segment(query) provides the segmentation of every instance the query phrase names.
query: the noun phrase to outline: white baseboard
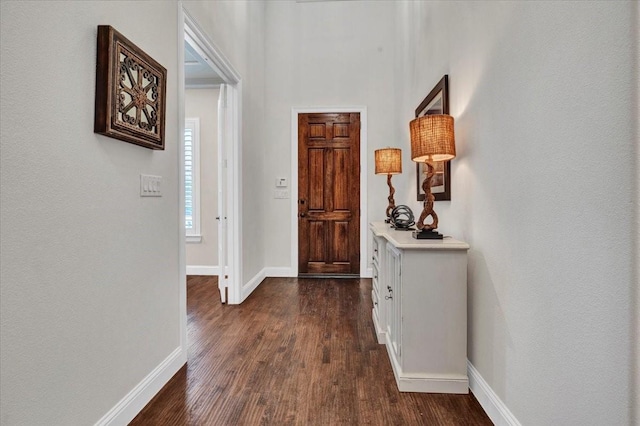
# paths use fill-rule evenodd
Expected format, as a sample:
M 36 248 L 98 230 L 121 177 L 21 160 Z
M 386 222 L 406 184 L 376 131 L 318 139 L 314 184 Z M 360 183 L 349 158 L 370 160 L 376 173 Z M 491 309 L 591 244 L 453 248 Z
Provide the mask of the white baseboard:
M 266 267 L 265 270 L 265 275 L 268 277 L 295 277 L 298 275 L 294 274 L 294 273 L 292 268 L 288 267 Z
M 242 303 L 258 286 L 266 277 L 266 268 L 261 269 L 255 276 L 242 286 L 240 303 Z
M 262 282 L 266 277 L 295 277 L 291 268 L 287 267 L 266 267 L 261 270 L 252 278 L 242 286 L 241 293 L 241 298 L 239 303 L 242 303 Z
M 94 425 L 99 426 L 106 426 L 127 425 L 146 405 L 162 388 L 187 361 L 186 353 L 179 347 L 178 347 L 108 412 Z
M 220 271 L 219 266 L 214 266 L 186 265 L 186 275 L 201 275 L 208 276 L 219 275 Z
M 297 273 L 294 273 L 293 268 L 289 267 L 265 267 L 265 273 L 267 277 L 297 277 Z M 371 268 L 366 268 L 360 278 L 372 278 L 373 273 Z
M 488 416 L 496 426 L 521 426 L 520 423 L 510 411 L 502 400 L 498 396 L 483 378 L 474 366 L 467 359 L 467 365 L 469 381 L 469 386 L 472 392 Z

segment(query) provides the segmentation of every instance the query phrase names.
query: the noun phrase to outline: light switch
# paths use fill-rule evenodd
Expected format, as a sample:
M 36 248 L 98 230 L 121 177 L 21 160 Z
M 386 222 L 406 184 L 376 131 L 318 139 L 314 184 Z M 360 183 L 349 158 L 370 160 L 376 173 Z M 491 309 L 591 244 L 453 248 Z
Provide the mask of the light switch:
M 288 185 L 288 183 L 287 178 L 282 177 L 278 177 L 277 179 L 276 177 L 276 187 L 280 188 L 289 186 Z
M 140 174 L 140 197 L 162 197 L 161 186 L 162 178 L 163 177 L 159 176 Z

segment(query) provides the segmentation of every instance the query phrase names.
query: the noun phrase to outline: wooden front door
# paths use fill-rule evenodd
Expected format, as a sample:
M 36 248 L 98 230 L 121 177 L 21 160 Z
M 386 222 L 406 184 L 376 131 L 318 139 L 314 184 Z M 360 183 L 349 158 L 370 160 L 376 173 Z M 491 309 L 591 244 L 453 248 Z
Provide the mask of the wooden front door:
M 359 274 L 360 262 L 359 244 L 360 234 L 360 113 L 311 113 L 298 115 L 298 188 L 299 274 Z

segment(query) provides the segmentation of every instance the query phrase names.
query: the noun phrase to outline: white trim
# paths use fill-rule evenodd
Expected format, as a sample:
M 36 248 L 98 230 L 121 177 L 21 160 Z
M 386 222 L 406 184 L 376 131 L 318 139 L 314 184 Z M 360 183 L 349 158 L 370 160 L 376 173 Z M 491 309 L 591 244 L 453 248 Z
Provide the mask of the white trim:
M 219 266 L 215 266 L 193 265 L 186 265 L 186 271 L 187 275 L 193 275 L 212 276 L 216 276 L 220 274 L 220 270 Z
M 202 239 L 202 236 L 200 235 L 186 235 L 186 237 L 185 242 L 189 244 L 196 243 L 201 243 Z
M 242 204 L 243 192 L 241 167 L 242 161 L 242 100 L 243 86 L 242 81 L 238 81 L 237 85 L 228 87 L 228 112 L 230 112 L 232 125 L 230 130 L 231 136 L 228 140 L 226 154 L 230 157 L 228 162 L 233 166 L 227 169 L 228 175 L 227 202 L 228 216 L 227 240 L 228 244 L 227 259 L 227 266 L 230 272 L 228 281 L 229 289 L 229 297 L 227 303 L 232 304 L 240 304 L 244 298 L 242 298 L 242 291 L 243 275 L 241 266 L 242 258 L 242 223 L 243 211 Z
M 179 300 L 180 344 L 183 353 L 188 354 L 187 332 L 186 281 L 186 247 L 185 224 L 184 161 L 184 147 L 178 149 L 178 184 L 179 220 L 177 228 L 179 245 L 178 250 L 179 270 L 178 270 Z M 178 66 L 177 72 L 178 96 L 178 127 L 177 141 L 183 140 L 185 128 L 185 81 L 184 66 Z M 184 59 L 185 55 L 184 48 L 185 17 L 182 2 L 178 2 L 178 64 L 184 64 Z
M 368 165 L 367 160 L 368 156 L 367 123 L 367 106 L 341 106 L 339 107 L 293 107 L 291 111 L 291 268 L 294 277 L 298 275 L 298 223 L 297 219 L 298 209 L 298 113 L 326 113 L 335 112 L 339 113 L 354 112 L 360 113 L 360 231 L 360 269 L 359 273 L 361 277 L 371 277 L 371 271 L 367 269 L 366 259 L 369 258 L 367 249 L 368 211 L 367 203 L 368 185 Z
M 144 407 L 160 390 L 187 361 L 187 356 L 185 351 L 181 347 L 177 347 L 173 352 L 139 383 L 121 400 L 99 420 L 95 424 L 96 426 L 119 425 L 128 424 Z
M 237 304 L 241 302 L 243 292 L 242 287 L 243 280 L 241 267 L 242 251 L 242 177 L 241 173 L 242 131 L 242 85 L 241 76 L 217 46 L 184 7 L 183 1 L 178 1 L 179 13 L 179 64 L 184 63 L 184 43 L 186 39 L 202 56 L 208 58 L 208 62 L 220 77 L 229 85 L 228 104 L 232 124 L 228 130 L 225 142 L 227 148 L 227 186 L 225 190 L 227 197 L 228 218 L 227 239 L 228 245 L 227 255 L 229 272 L 228 281 L 229 304 Z M 184 92 L 185 88 L 183 67 L 179 66 L 179 98 L 180 119 L 184 121 Z M 186 331 L 186 283 L 185 287 L 185 309 L 184 318 Z M 186 269 L 184 259 L 180 264 L 182 271 Z M 184 256 L 184 248 L 180 247 L 181 255 Z M 181 241 L 181 246 L 184 246 L 184 237 Z M 182 192 L 181 199 L 183 204 L 184 195 Z M 184 225 L 184 216 L 181 221 Z
M 289 267 L 265 267 L 265 275 L 268 277 L 295 277 L 298 275 Z
M 210 38 L 197 22 L 181 4 L 180 6 L 183 12 L 185 25 L 184 30 L 184 39 L 181 39 L 182 43 L 186 39 L 193 48 L 203 57 L 207 58 L 209 64 L 220 77 L 228 84 L 236 84 L 241 81 L 241 76 L 235 69 L 231 63 L 221 51 L 221 50 Z
M 255 276 L 242 286 L 242 297 L 239 303 L 241 303 L 261 284 L 266 277 L 266 268 L 261 269 Z
M 192 80 L 188 80 L 190 81 L 185 81 L 185 88 L 188 89 L 217 89 L 220 87 L 220 83 L 199 82 Z
M 507 425 L 512 426 L 522 426 L 516 418 L 511 412 L 506 405 L 498 396 L 483 378 L 469 360 L 467 360 L 467 365 L 469 381 L 469 386 L 472 392 L 492 422 L 497 426 Z
M 221 84 L 219 88 L 217 119 L 218 124 L 216 149 L 218 158 L 216 195 L 217 203 L 217 233 L 218 263 L 225 272 L 219 271 L 217 285 L 221 303 L 227 303 L 227 299 L 229 286 L 228 261 L 228 238 L 227 203 L 228 199 L 225 190 L 228 186 L 227 181 L 228 175 L 228 171 L 225 167 L 227 160 L 227 138 L 229 129 L 232 125 L 230 119 L 230 115 L 228 101 L 229 84 Z

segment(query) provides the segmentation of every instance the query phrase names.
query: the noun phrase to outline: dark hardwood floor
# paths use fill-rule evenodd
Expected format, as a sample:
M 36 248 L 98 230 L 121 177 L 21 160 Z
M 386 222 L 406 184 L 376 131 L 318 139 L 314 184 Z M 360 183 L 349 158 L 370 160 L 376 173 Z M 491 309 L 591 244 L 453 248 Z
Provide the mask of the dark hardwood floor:
M 458 395 L 403 393 L 398 392 L 385 346 L 377 344 L 371 318 L 371 281 L 367 279 L 313 279 L 267 278 L 241 306 L 220 305 L 215 277 L 189 277 L 187 285 L 189 355 L 187 366 L 181 369 L 130 424 L 135 425 L 488 425 L 492 424 L 472 394 Z

